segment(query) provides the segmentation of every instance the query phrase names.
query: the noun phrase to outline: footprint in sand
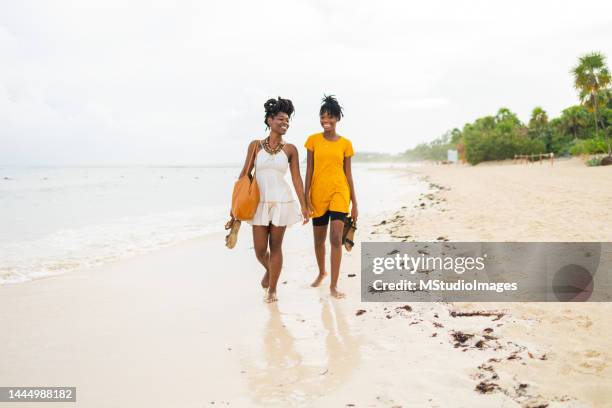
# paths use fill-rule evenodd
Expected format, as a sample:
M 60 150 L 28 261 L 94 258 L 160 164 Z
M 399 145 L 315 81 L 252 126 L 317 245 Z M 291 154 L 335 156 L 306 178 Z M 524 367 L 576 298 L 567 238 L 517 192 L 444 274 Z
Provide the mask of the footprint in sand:
M 579 365 L 580 368 L 576 370 L 586 374 L 597 374 L 601 372 L 608 367 L 608 357 L 604 352 L 603 354 L 595 350 L 588 349 L 581 352 L 581 356 L 583 360 Z
M 592 320 L 586 315 L 575 315 L 572 310 L 568 309 L 563 310 L 563 314 L 561 319 L 556 319 L 556 322 L 562 321 L 573 321 L 579 327 L 586 328 L 590 328 L 593 324 Z
M 579 316 L 577 319 L 576 324 L 577 326 L 585 328 L 590 328 L 592 325 L 593 324 L 591 319 L 587 316 Z

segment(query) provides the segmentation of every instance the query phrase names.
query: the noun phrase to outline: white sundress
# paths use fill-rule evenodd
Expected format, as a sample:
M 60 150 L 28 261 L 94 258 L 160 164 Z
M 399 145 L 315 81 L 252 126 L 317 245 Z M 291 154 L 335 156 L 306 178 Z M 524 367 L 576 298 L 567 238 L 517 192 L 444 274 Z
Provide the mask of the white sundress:
M 246 221 L 252 225 L 261 225 L 268 226 L 270 223 L 275 226 L 289 226 L 302 220 L 301 212 L 298 204 L 293 196 L 289 185 L 285 178 L 289 165 L 288 157 L 283 150 L 275 154 L 270 154 L 262 146 L 255 158 L 255 169 L 256 179 L 260 193 L 260 200 L 253 218 L 254 219 Z

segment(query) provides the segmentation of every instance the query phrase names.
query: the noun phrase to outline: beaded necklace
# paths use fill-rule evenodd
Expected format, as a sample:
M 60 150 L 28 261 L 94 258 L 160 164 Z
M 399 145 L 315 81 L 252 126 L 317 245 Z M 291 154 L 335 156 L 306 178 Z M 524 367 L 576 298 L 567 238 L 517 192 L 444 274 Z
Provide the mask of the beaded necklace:
M 264 149 L 267 152 L 272 155 L 279 153 L 283 148 L 285 144 L 285 142 L 281 140 L 274 148 L 270 147 L 269 142 L 269 136 L 263 140 L 262 145 Z

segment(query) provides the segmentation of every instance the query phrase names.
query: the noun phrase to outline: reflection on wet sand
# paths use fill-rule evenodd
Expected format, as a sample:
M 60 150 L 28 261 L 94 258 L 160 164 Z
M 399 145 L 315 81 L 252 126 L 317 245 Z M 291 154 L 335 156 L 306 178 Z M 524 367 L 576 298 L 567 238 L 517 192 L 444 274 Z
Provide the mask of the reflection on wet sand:
M 344 385 L 360 362 L 360 345 L 356 338 L 352 336 L 343 311 L 331 300 L 323 300 L 321 308 L 321 325 L 317 324 L 313 327 L 308 327 L 306 333 L 301 332 L 299 337 L 294 335 L 289 328 L 283 321 L 283 316 L 289 316 L 280 312 L 278 303 L 269 305 L 269 320 L 264 328 L 263 339 L 263 349 L 259 359 L 255 359 L 252 366 L 247 368 L 249 375 L 249 385 L 254 403 L 267 406 L 272 405 L 284 406 L 291 405 L 303 405 L 329 393 Z M 325 342 L 320 341 L 322 333 L 325 337 Z

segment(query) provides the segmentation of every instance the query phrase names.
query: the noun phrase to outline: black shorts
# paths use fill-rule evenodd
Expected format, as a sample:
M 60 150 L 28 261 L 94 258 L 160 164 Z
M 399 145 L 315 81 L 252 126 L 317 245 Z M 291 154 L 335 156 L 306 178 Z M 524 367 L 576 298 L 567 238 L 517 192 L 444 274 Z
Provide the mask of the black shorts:
M 325 226 L 329 224 L 329 220 L 339 220 L 344 221 L 348 213 L 333 211 L 328 210 L 325 214 L 319 217 L 312 218 L 312 222 L 314 226 Z

